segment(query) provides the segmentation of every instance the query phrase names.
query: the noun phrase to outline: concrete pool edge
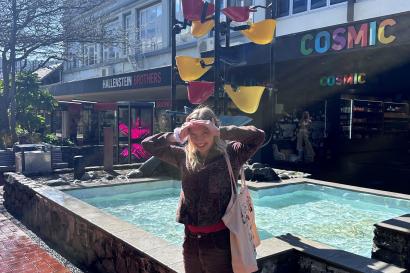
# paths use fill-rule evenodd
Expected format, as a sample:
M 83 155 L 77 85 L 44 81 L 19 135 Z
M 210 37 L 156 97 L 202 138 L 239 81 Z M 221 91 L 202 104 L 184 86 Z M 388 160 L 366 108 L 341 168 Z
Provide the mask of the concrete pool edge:
M 287 186 L 288 185 L 307 183 L 323 186 L 331 187 L 339 189 L 352 191 L 362 193 L 371 194 L 379 196 L 403 199 L 410 200 L 410 195 L 393 192 L 378 190 L 367 188 L 342 184 L 334 182 L 325 181 L 304 177 L 299 178 L 293 178 L 282 180 L 279 182 L 260 182 L 248 181 L 246 182 L 249 188 L 256 191 L 264 189 L 268 189 Z M 92 182 L 79 183 L 71 185 L 57 186 L 52 188 L 64 191 L 78 189 L 105 187 L 127 185 L 136 183 L 140 183 L 153 182 L 165 180 L 175 180 L 175 178 L 167 177 L 150 177 L 146 178 L 129 179 L 129 181 L 117 182 L 107 182 L 103 183 L 99 182 L 94 183 Z
M 148 256 L 154 263 L 158 263 L 162 271 L 157 272 L 183 272 L 182 247 L 170 244 L 163 240 L 132 225 L 102 211 L 78 199 L 51 187 L 40 185 L 21 175 L 9 173 L 6 187 L 9 196 L 13 182 L 16 189 L 31 191 L 31 198 L 46 198 L 46 203 L 60 207 L 58 211 L 64 211 L 72 216 L 76 215 L 81 220 L 75 220 L 86 224 L 85 230 L 91 226 L 112 236 L 124 244 L 132 247 L 143 257 Z M 261 269 L 265 268 L 265 273 L 273 263 L 277 267 L 287 268 L 284 263 L 291 261 L 296 261 L 300 264 L 309 264 L 319 266 L 327 265 L 341 269 L 333 272 L 373 272 L 375 264 L 380 268 L 385 268 L 381 272 L 406 272 L 404 270 L 388 264 L 342 251 L 337 249 L 337 256 L 334 249 L 319 243 L 292 236 L 304 244 L 305 248 L 288 239 L 288 241 L 275 238 L 264 240 L 258 250 L 258 262 Z M 26 213 L 21 207 L 18 213 L 13 206 L 13 202 L 9 200 L 9 207 L 18 214 Z M 117 272 L 107 270 L 110 266 L 105 264 L 105 270 L 99 272 Z M 30 228 L 39 224 L 27 221 Z M 56 239 L 51 234 L 47 240 Z M 303 272 L 310 272 L 305 267 Z M 30 216 L 21 215 L 23 219 Z M 326 250 L 318 251 L 321 247 Z M 78 234 L 80 239 L 82 234 Z M 284 270 L 283 272 L 293 272 Z M 158 181 L 150 179 L 149 181 Z
M 247 181 L 248 187 L 252 190 L 257 190 L 268 189 L 272 188 L 281 187 L 294 184 L 309 183 L 318 185 L 323 186 L 332 187 L 344 190 L 354 191 L 355 192 L 371 194 L 379 196 L 395 198 L 410 200 L 410 195 L 392 192 L 372 189 L 368 188 L 361 187 L 342 184 L 334 182 L 323 181 L 315 179 L 307 178 L 290 178 L 292 179 L 283 180 L 280 182 L 259 182 Z

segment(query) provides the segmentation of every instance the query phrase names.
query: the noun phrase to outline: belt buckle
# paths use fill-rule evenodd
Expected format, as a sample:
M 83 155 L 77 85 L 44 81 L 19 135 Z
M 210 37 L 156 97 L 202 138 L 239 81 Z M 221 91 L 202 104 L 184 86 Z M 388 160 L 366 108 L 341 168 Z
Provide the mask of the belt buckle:
M 201 234 L 197 234 L 196 237 L 197 239 L 201 239 L 202 237 L 202 235 Z

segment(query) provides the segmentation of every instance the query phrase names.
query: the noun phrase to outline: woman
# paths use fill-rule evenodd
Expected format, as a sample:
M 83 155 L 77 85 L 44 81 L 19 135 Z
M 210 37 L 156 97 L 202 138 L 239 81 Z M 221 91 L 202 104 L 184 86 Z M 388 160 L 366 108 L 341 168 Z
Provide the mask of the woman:
M 145 150 L 180 169 L 182 182 L 182 189 L 177 212 L 177 221 L 185 225 L 185 236 L 183 246 L 185 273 L 232 273 L 229 231 L 221 220 L 225 212 L 231 196 L 231 182 L 224 154 L 226 151 L 230 159 L 233 171 L 237 179 L 241 167 L 257 150 L 264 141 L 264 132 L 252 126 L 237 127 L 233 126 L 220 127 L 217 118 L 211 109 L 207 107 L 200 107 L 195 110 L 186 118 L 186 122 L 180 127 L 171 132 L 157 134 L 145 139 L 142 143 Z M 186 140 L 187 144 L 183 147 L 174 145 L 178 143 L 184 143 Z
M 305 111 L 304 113 L 303 111 L 302 117 L 299 123 L 299 127 L 297 137 L 297 144 L 298 156 L 299 160 L 303 161 L 303 159 L 308 162 L 313 162 L 315 154 L 313 148 L 309 139 L 309 128 L 311 124 L 311 120 L 310 117 L 309 112 Z

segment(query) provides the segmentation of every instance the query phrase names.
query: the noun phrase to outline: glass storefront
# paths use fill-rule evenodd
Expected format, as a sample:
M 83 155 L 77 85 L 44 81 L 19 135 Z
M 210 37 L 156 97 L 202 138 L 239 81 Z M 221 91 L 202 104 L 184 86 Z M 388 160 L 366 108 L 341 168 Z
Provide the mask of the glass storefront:
M 118 162 L 119 164 L 126 163 L 141 162 L 146 160 L 149 156 L 142 147 L 141 142 L 145 137 L 151 135 L 153 131 L 153 103 L 136 103 L 126 102 L 124 103 L 118 103 L 118 109 L 117 111 L 118 115 L 117 148 Z

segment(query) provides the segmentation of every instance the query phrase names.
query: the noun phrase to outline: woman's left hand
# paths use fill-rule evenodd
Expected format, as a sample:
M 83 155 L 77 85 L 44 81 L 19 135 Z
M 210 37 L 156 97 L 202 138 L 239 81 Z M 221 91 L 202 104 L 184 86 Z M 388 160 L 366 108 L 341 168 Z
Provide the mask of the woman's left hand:
M 213 136 L 220 136 L 220 131 L 218 127 L 217 127 L 213 121 L 207 120 L 192 120 L 190 121 L 194 127 L 195 125 L 200 126 L 205 126 L 210 132 Z

